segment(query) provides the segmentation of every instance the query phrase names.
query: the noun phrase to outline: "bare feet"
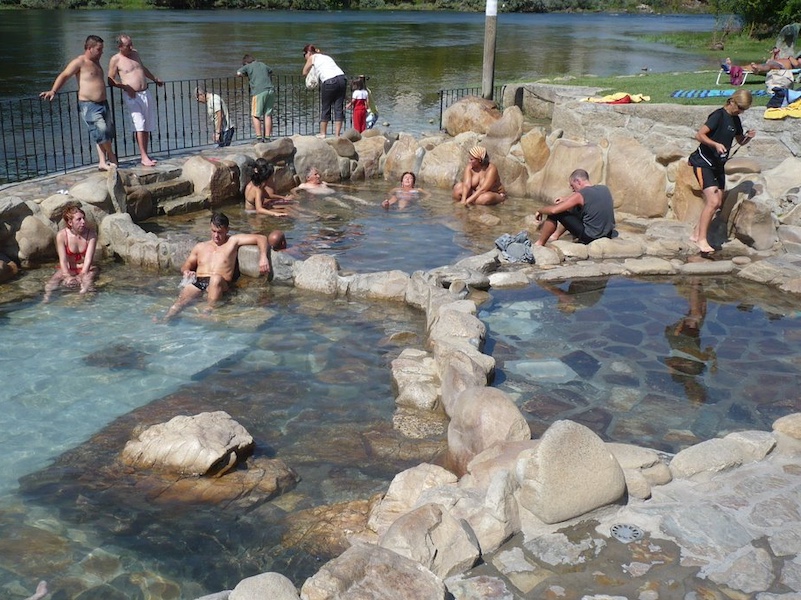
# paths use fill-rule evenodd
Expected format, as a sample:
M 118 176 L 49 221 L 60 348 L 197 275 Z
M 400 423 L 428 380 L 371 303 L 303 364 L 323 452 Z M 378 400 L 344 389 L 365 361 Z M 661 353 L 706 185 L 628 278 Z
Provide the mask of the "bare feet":
M 158 161 L 148 158 L 143 158 L 141 161 L 141 165 L 145 167 L 151 167 L 156 166 L 157 162 Z
M 45 597 L 49 593 L 47 588 L 47 584 L 45 580 L 40 581 L 36 589 L 36 593 L 25 600 L 39 600 Z
M 98 169 L 100 171 L 109 171 L 117 168 L 117 164 L 109 162 L 103 162 L 105 163 L 100 163 Z
M 710 254 L 715 252 L 715 249 L 705 241 L 701 242 L 697 241 L 695 242 L 699 249 L 702 254 Z

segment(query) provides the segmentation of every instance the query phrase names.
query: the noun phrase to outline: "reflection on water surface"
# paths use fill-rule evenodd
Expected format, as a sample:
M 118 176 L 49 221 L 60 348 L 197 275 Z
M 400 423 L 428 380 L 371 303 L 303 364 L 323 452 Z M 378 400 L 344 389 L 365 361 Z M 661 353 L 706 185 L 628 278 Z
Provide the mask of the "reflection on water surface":
M 796 300 L 763 287 L 722 278 L 684 277 L 674 282 L 631 280 L 619 278 L 567 282 L 560 285 L 534 286 L 526 290 L 493 292 L 493 304 L 482 308 L 480 315 L 489 328 L 488 348 L 499 363 L 495 385 L 514 396 L 537 436 L 556 418 L 568 418 L 583 423 L 607 440 L 632 443 L 673 452 L 692 444 L 739 429 L 770 430 L 772 421 L 795 410 L 801 363 L 796 359 L 801 349 L 801 327 Z

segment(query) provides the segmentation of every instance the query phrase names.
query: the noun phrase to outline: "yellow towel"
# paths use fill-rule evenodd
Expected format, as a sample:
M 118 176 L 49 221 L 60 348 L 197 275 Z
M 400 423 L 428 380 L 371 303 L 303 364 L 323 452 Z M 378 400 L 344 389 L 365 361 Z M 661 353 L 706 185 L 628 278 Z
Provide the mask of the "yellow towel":
M 583 98 L 579 101 L 585 102 L 600 103 L 614 103 L 620 101 L 628 95 L 632 103 L 637 103 L 650 101 L 650 96 L 646 96 L 641 94 L 633 94 L 622 92 L 616 93 L 601 97 L 593 97 Z
M 801 118 L 801 97 L 799 99 L 789 104 L 785 107 L 777 108 L 766 108 L 764 115 L 764 119 L 771 119 L 776 120 L 783 119 L 787 117 L 797 118 Z

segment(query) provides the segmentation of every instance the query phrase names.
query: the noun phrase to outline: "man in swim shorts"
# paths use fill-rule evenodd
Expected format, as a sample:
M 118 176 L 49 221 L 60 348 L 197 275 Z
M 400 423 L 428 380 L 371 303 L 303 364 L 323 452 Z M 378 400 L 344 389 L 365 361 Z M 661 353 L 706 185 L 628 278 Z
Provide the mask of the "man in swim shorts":
M 569 177 L 569 185 L 573 193 L 556 199 L 552 205 L 541 208 L 534 216 L 537 220 L 542 222 L 539 239 L 534 244 L 543 247 L 547 242 L 556 238 L 566 229 L 575 237 L 577 242 L 587 244 L 597 239 L 613 237 L 615 233 L 614 203 L 609 189 L 603 185 L 591 185 L 588 172 L 582 169 L 576 169 Z M 560 224 L 565 229 L 559 228 Z
M 147 150 L 150 134 L 154 130 L 155 120 L 155 104 L 149 92 L 147 80 L 152 80 L 159 86 L 163 86 L 164 82 L 153 75 L 143 63 L 138 53 L 133 47 L 131 36 L 120 34 L 116 39 L 119 52 L 110 59 L 108 73 L 108 81 L 111 86 L 125 90 L 123 96 L 132 118 L 138 146 L 140 151 L 141 162 L 142 166 L 155 166 L 156 162 L 148 156 Z
M 105 171 L 116 167 L 117 159 L 112 148 L 112 142 L 115 136 L 114 125 L 106 96 L 106 80 L 100 62 L 104 46 L 104 40 L 97 35 L 90 35 L 85 39 L 84 53 L 71 61 L 55 80 L 50 90 L 40 93 L 40 98 L 52 101 L 58 91 L 73 75 L 78 83 L 78 98 L 81 115 L 88 128 L 90 137 L 96 143 L 99 160 L 99 169 Z
M 206 291 L 208 303 L 207 311 L 212 309 L 236 279 L 238 251 L 240 247 L 248 245 L 257 245 L 259 249 L 259 270 L 261 274 L 269 274 L 268 241 L 266 236 L 259 234 L 241 234 L 229 235 L 229 219 L 222 213 L 214 212 L 211 217 L 211 240 L 196 244 L 182 267 L 185 282 L 177 300 L 168 311 L 164 318 L 167 322 Z
M 271 80 L 272 69 L 262 62 L 255 60 L 251 54 L 245 54 L 242 61 L 242 67 L 236 72 L 237 76 L 248 78 L 251 94 L 251 115 L 253 127 L 256 134 L 257 141 L 268 141 L 272 134 L 272 114 L 275 98 L 275 89 Z M 262 119 L 264 119 L 264 137 L 262 137 Z

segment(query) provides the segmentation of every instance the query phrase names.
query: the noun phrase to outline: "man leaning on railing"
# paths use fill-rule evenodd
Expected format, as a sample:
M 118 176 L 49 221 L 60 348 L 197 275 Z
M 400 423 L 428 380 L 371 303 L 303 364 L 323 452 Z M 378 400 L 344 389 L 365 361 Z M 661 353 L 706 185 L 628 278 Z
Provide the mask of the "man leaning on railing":
M 78 100 L 82 117 L 88 128 L 90 136 L 97 145 L 100 170 L 108 170 L 117 166 L 117 158 L 112 149 L 112 142 L 115 136 L 114 126 L 106 96 L 106 79 L 99 61 L 103 52 L 104 43 L 102 38 L 91 34 L 85 39 L 84 53 L 72 60 L 58 76 L 50 90 L 40 93 L 40 98 L 52 101 L 59 89 L 74 75 L 78 84 Z

